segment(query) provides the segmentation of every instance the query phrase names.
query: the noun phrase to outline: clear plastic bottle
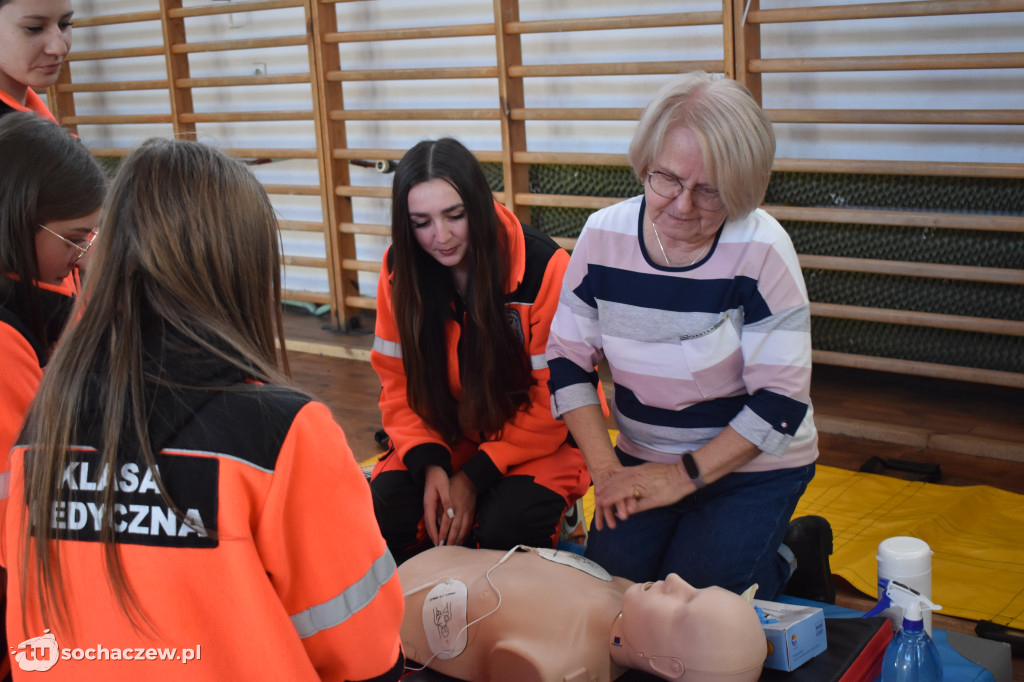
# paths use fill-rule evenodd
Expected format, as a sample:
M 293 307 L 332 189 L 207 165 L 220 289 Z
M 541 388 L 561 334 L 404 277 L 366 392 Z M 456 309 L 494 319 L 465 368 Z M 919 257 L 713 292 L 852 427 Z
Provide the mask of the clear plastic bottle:
M 914 601 L 907 605 L 902 627 L 888 646 L 883 659 L 881 678 L 882 682 L 942 682 L 942 666 L 938 648 L 924 629 L 920 602 Z

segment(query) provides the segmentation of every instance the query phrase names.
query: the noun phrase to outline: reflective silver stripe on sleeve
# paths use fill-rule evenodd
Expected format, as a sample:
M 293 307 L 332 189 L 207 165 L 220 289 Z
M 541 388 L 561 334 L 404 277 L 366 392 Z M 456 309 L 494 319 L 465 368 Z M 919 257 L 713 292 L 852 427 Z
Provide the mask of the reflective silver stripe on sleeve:
M 547 368 L 546 354 L 539 354 L 530 356 L 531 364 L 533 370 L 541 370 Z
M 8 498 L 9 495 L 10 471 L 0 473 L 0 500 L 4 500 Z
M 323 630 L 329 629 L 342 623 L 373 601 L 382 586 L 388 582 L 398 569 L 390 551 L 385 550 L 384 554 L 374 562 L 368 571 L 360 579 L 334 598 L 291 616 L 291 620 L 301 639 L 314 635 Z
M 161 451 L 163 454 L 193 456 L 194 455 L 214 457 L 221 459 L 233 461 L 242 465 L 250 467 L 265 473 L 274 473 L 274 469 L 264 467 L 242 458 L 224 453 L 218 452 L 199 450 L 175 448 L 166 448 Z
M 371 349 L 385 355 L 396 358 L 402 358 L 401 344 L 397 342 L 388 341 L 379 337 L 375 336 L 374 341 Z

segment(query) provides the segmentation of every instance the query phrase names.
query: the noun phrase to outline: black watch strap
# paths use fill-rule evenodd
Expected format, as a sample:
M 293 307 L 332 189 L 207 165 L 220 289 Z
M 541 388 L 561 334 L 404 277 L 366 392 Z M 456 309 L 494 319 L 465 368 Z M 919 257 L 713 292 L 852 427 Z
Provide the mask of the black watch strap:
M 682 462 L 685 469 L 692 482 L 693 482 L 697 489 L 703 488 L 707 485 L 693 456 L 692 452 L 688 451 L 682 454 Z

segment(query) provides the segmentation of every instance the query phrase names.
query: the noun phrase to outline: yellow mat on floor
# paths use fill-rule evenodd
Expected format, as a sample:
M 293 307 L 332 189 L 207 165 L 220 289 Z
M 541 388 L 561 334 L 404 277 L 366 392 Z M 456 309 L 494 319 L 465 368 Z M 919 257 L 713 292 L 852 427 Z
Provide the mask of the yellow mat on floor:
M 876 593 L 878 543 L 889 537 L 904 535 L 924 539 L 932 549 L 932 597 L 946 615 L 991 621 L 1016 628 L 1024 628 L 1024 496 L 986 486 L 951 486 L 905 481 L 882 475 L 866 474 L 818 465 L 816 475 L 798 505 L 795 516 L 817 514 L 829 520 L 834 536 L 834 552 L 830 562 L 833 572 L 873 598 Z
M 821 515 L 829 521 L 834 533 L 834 552 L 830 560 L 832 570 L 869 596 L 876 596 L 877 566 L 876 555 L 879 542 L 889 537 L 904 535 L 922 538 L 932 547 L 933 601 L 943 606 L 942 614 L 978 620 L 989 620 L 1016 628 L 1024 628 L 1024 496 L 985 486 L 958 487 L 905 481 L 881 475 L 867 474 L 818 465 L 815 476 L 800 501 L 794 516 Z M 593 488 L 582 499 L 588 527 L 593 514 Z

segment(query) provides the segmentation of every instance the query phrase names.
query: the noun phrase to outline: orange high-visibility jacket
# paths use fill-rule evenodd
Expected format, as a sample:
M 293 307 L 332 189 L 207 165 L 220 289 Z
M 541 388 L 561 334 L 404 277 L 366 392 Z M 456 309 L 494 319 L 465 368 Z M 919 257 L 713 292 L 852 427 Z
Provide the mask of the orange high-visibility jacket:
M 428 426 L 410 406 L 407 399 L 407 380 L 402 361 L 402 351 L 393 311 L 390 259 L 386 252 L 378 284 L 376 328 L 371 361 L 383 384 L 379 401 L 384 428 L 391 440 L 394 451 L 389 458 L 398 458 L 413 475 L 421 478 L 427 465 L 440 465 L 449 472 L 464 471 L 480 492 L 499 481 L 511 468 L 524 462 L 550 457 L 553 472 L 569 466 L 585 470 L 581 453 L 567 443 L 568 431 L 564 423 L 552 417 L 548 384 L 549 374 L 545 356 L 550 324 L 556 309 L 563 275 L 570 259 L 568 254 L 544 234 L 528 226 L 522 226 L 516 217 L 502 205 L 495 203 L 501 229 L 506 230 L 510 246 L 511 264 L 506 311 L 511 324 L 517 329 L 531 363 L 534 382 L 529 392 L 530 404 L 507 422 L 498 439 L 481 442 L 477 434 L 464 433 L 464 439 L 453 452 L 438 433 Z M 461 379 L 459 375 L 458 349 L 461 327 L 459 321 L 452 319 L 446 322 L 447 332 L 449 388 L 457 400 L 461 392 Z M 536 482 L 545 485 L 542 475 Z
M 7 275 L 14 282 L 10 300 L 0 303 L 0 357 L 5 361 L 0 372 L 0 490 L 6 489 L 8 476 L 8 455 L 21 430 L 24 418 L 40 383 L 49 348 L 43 348 L 44 340 L 38 339 L 30 328 L 23 307 L 33 304 L 31 300 L 19 296 L 18 290 L 21 285 L 13 275 Z M 76 268 L 59 286 L 39 282 L 32 284 L 38 291 L 38 300 L 48 333 L 53 337 L 58 337 L 65 325 L 79 287 L 78 273 Z M 0 679 L 9 674 L 11 661 L 6 646 L 0 654 Z M 0 499 L 0 516 L 5 504 Z M 0 605 L 4 598 L 0 594 Z
M 27 88 L 25 105 L 19 102 L 4 91 L 0 89 L 0 116 L 19 111 L 30 111 L 43 118 L 57 123 L 55 117 L 40 97 L 31 88 Z
M 328 407 L 288 389 L 262 385 L 249 390 L 223 389 L 182 411 L 182 424 L 158 446 L 157 472 L 186 520 L 176 516 L 157 490 L 153 472 L 130 453 L 121 459 L 109 480 L 100 474 L 95 439 L 73 448 L 50 523 L 57 527 L 72 633 L 41 619 L 34 562 L 26 576 L 21 570 L 25 550 L 20 533 L 26 526 L 23 466 L 31 464 L 31 449 L 19 444 L 12 453 L 10 496 L 0 544 L 0 560 L 8 571 L 7 638 L 12 649 L 50 629 L 61 655 L 45 676 L 47 680 L 257 680 L 398 680 L 404 668 L 399 635 L 404 605 L 395 565 L 375 522 L 368 485 Z M 134 627 L 119 607 L 110 585 L 97 522 L 103 485 L 117 485 L 118 495 L 113 517 L 123 570 L 152 629 Z M 23 662 L 31 667 L 42 653 L 30 644 L 11 663 L 16 680 L 22 674 Z M 157 660 L 141 660 L 153 648 Z
M 0 372 L 0 453 L 2 457 L 0 471 L 6 472 L 7 454 L 17 438 L 29 405 L 35 394 L 42 376 L 44 360 L 48 350 L 42 347 L 43 340 L 35 338 L 19 308 L 26 301 L 9 301 L 0 303 L 0 356 L 3 360 L 3 368 Z M 59 286 L 42 283 L 36 283 L 43 316 L 47 321 L 48 332 L 56 337 L 64 326 L 77 290 L 75 281 L 71 277 Z M 12 295 L 17 296 L 18 283 L 14 283 L 15 290 Z

